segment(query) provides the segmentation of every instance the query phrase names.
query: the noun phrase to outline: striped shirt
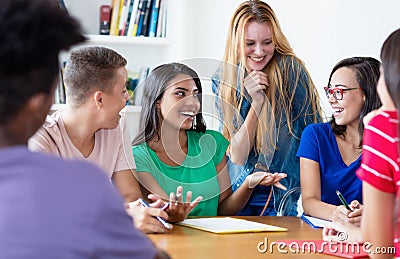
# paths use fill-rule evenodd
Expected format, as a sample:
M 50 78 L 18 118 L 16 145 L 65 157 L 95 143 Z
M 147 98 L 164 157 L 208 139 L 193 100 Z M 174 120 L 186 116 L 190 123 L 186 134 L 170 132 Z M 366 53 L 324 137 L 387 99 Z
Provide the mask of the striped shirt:
M 399 187 L 400 181 L 400 166 L 398 154 L 398 144 L 397 129 L 398 123 L 396 111 L 382 111 L 379 114 L 372 118 L 368 125 L 364 129 L 362 161 L 361 165 L 357 172 L 357 176 L 362 180 L 370 184 L 383 192 L 396 193 Z
M 397 111 L 383 111 L 371 119 L 371 120 L 364 130 L 363 145 L 363 152 L 361 165 L 357 172 L 357 176 L 363 181 L 368 183 L 381 191 L 395 194 L 398 193 L 400 182 L 400 166 L 398 154 L 398 126 L 399 122 L 397 118 Z M 400 258 L 400 240 L 395 233 L 394 244 L 396 251 L 395 258 Z

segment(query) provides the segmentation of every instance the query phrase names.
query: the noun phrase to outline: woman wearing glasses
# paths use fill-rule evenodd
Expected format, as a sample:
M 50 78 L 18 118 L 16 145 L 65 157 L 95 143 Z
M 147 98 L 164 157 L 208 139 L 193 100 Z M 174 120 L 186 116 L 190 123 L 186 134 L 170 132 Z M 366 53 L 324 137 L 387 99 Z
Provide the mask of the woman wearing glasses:
M 345 59 L 335 65 L 329 77 L 328 86 L 324 88 L 333 112 L 332 118 L 330 122 L 315 124 L 307 126 L 302 135 L 297 155 L 300 159 L 300 174 L 302 201 L 305 214 L 324 219 L 331 219 L 332 214 L 335 210 L 339 211 L 338 215 L 347 215 L 348 221 L 359 225 L 361 218 L 362 207 L 358 201 L 362 201 L 362 193 L 361 182 L 357 177 L 355 173 L 361 163 L 361 150 L 363 131 L 363 120 L 364 116 L 381 105 L 375 87 L 379 77 L 379 61 L 370 57 L 354 57 Z M 350 202 L 350 209 L 345 208 L 336 194 L 336 190 L 340 191 L 346 200 Z

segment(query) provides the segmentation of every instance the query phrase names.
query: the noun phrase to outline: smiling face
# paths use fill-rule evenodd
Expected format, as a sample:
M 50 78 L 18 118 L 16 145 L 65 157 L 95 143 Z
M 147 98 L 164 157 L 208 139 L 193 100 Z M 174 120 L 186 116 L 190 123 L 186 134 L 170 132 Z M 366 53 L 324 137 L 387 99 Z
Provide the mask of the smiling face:
M 343 89 L 358 88 L 346 91 L 343 91 L 343 100 L 336 100 L 331 93 L 328 100 L 332 108 L 336 123 L 339 125 L 352 125 L 358 127 L 359 118 L 365 101 L 365 96 L 360 87 L 355 77 L 354 71 L 346 67 L 342 67 L 334 72 L 331 79 L 329 88 L 339 88 Z
M 273 56 L 275 49 L 273 42 L 273 36 L 272 31 L 270 27 L 266 22 L 260 23 L 253 21 L 246 24 L 245 29 L 245 44 L 244 49 L 246 61 L 246 69 L 248 73 L 252 72 L 253 70 L 260 71 L 266 66 Z
M 198 98 L 199 91 L 192 77 L 185 74 L 179 74 L 171 80 L 168 85 L 161 98 L 157 103 L 157 108 L 159 108 L 160 123 L 161 123 L 163 129 L 170 128 L 174 128 L 180 130 L 187 130 L 191 128 L 196 115 L 200 109 L 200 102 Z
M 122 67 L 117 69 L 114 77 L 112 90 L 109 92 L 104 92 L 102 99 L 104 110 L 105 116 L 103 129 L 104 128 L 112 129 L 117 127 L 120 119 L 120 111 L 125 107 L 126 103 L 129 99 L 129 94 L 126 88 L 127 78 L 127 71 L 125 67 Z

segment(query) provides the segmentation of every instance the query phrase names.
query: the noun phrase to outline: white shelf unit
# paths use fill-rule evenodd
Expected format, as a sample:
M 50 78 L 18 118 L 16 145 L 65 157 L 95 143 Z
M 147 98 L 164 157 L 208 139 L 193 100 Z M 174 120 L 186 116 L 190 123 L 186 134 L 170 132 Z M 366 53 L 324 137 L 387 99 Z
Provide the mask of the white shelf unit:
M 95 45 L 104 46 L 115 50 L 127 59 L 128 62 L 127 67 L 128 70 L 138 72 L 142 66 L 146 66 L 152 69 L 159 64 L 167 62 L 166 59 L 166 49 L 169 45 L 168 39 L 162 38 L 131 37 L 117 36 L 89 35 L 85 35 L 88 37 L 88 41 L 73 48 L 74 49 L 86 46 L 91 46 Z M 141 107 L 135 106 L 127 106 L 126 111 L 126 121 L 132 138 L 136 133 Z M 51 111 L 54 111 L 63 108 L 63 104 L 54 104 Z M 63 61 L 67 60 L 70 52 L 66 52 L 61 55 L 61 60 Z
M 140 36 L 136 37 L 120 36 L 99 35 L 99 16 L 100 6 L 106 4 L 111 5 L 112 0 L 89 0 L 85 1 L 79 0 L 64 0 L 69 14 L 79 20 L 84 30 L 87 41 L 84 43 L 74 47 L 73 49 L 79 48 L 85 46 L 104 46 L 112 49 L 116 51 L 126 58 L 128 62 L 127 67 L 128 70 L 137 72 L 144 66 L 149 67 L 151 70 L 160 64 L 170 62 L 172 54 L 175 48 L 172 48 L 169 39 L 164 37 L 148 37 Z M 132 137 L 136 134 L 137 130 L 141 107 L 135 106 L 127 106 L 124 110 L 129 130 Z M 172 21 L 171 17 L 175 16 L 176 10 L 174 0 L 168 0 L 167 15 L 167 36 L 170 35 L 171 29 L 174 23 L 177 24 L 177 20 Z M 60 104 L 54 104 L 51 109 L 52 113 L 56 110 L 62 109 L 66 105 Z M 70 51 L 63 53 L 60 57 L 60 61 L 67 61 Z
M 137 37 L 119 36 L 100 35 L 92 34 L 87 34 L 86 37 L 88 38 L 87 43 L 92 44 L 96 44 L 100 43 L 109 45 L 110 44 L 125 45 L 130 46 L 128 45 L 141 46 L 152 46 L 154 47 L 165 46 L 169 45 L 169 41 L 167 38 L 147 37 L 141 36 Z

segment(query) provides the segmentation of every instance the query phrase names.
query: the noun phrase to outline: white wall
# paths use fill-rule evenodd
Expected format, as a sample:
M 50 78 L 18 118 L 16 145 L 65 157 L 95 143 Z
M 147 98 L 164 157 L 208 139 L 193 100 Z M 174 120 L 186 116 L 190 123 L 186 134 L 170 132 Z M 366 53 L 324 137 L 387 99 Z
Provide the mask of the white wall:
M 328 77 L 333 66 L 341 59 L 352 56 L 371 56 L 379 59 L 380 49 L 384 40 L 391 32 L 400 27 L 400 0 L 387 0 L 383 1 L 371 0 L 305 0 L 301 1 L 285 0 L 265 0 L 274 10 L 284 32 L 298 56 L 303 59 L 319 91 L 326 111 L 330 113 L 325 96 L 322 92 L 322 88 L 326 85 Z M 183 0 L 185 22 L 182 33 L 186 39 L 178 59 L 198 57 L 217 59 L 222 59 L 228 27 L 231 16 L 236 8 L 243 1 L 239 0 Z
M 379 59 L 380 49 L 384 40 L 391 32 L 400 27 L 399 13 L 400 5 L 400 0 L 387 0 L 383 1 L 371 0 L 304 0 L 300 1 L 288 0 L 265 0 L 274 10 L 284 32 L 298 56 L 304 61 L 320 93 L 323 106 L 329 116 L 331 112 L 322 90 L 326 83 L 332 67 L 341 59 L 353 56 L 371 56 Z M 131 47 L 124 47 L 118 46 L 117 50 L 128 58 L 128 67 L 140 66 L 149 62 L 153 64 L 175 61 L 183 61 L 191 66 L 205 79 L 211 76 L 223 55 L 226 37 L 230 19 L 234 11 L 243 0 L 168 0 L 168 11 L 167 36 L 170 42 L 169 46 L 161 48 Z M 110 4 L 112 0 L 64 0 L 71 13 L 79 18 L 88 33 L 98 33 L 98 7 L 102 4 Z M 203 98 L 206 112 L 213 112 L 213 100 L 209 98 Z M 203 80 L 205 93 L 211 93 L 209 80 Z M 215 128 L 211 118 L 207 118 L 208 127 Z

